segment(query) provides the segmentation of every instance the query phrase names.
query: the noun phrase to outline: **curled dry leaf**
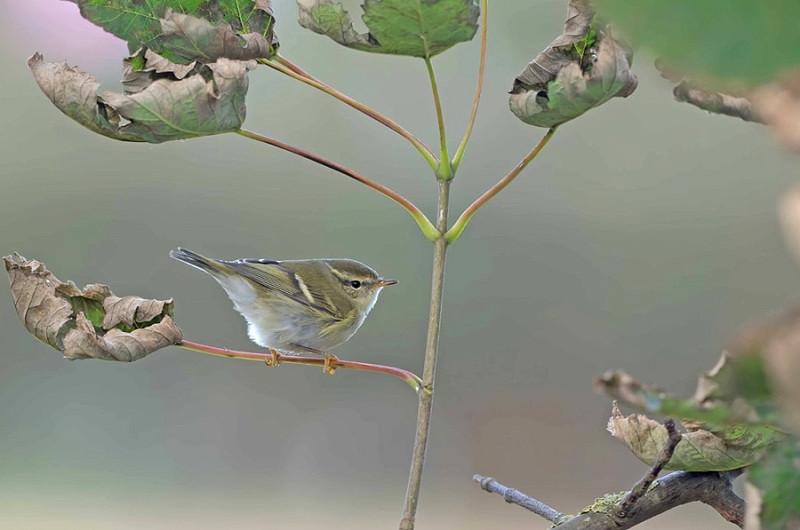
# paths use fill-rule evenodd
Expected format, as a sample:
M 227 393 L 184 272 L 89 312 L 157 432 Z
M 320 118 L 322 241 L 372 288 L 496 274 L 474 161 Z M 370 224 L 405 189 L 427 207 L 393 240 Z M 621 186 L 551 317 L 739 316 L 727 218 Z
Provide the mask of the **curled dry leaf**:
M 681 439 L 665 469 L 672 470 L 699 471 L 723 471 L 741 468 L 751 464 L 759 458 L 764 450 L 778 439 L 774 431 L 747 427 L 714 429 L 695 422 L 683 422 L 687 432 L 681 433 Z M 659 457 L 669 438 L 668 431 L 662 423 L 641 414 L 622 415 L 615 401 L 607 428 L 610 433 L 629 448 L 635 456 L 648 465 L 652 465 Z
M 346 47 L 370 52 L 421 57 L 431 57 L 448 49 L 457 43 L 471 40 L 475 34 L 478 26 L 479 8 L 475 0 L 365 0 L 363 20 L 369 29 L 368 33 L 360 34 L 354 29 L 352 18 L 339 2 L 332 0 L 297 0 L 300 25 L 317 33 L 325 35 Z
M 162 56 L 147 48 L 142 48 L 145 65 L 140 71 L 149 71 L 162 74 L 170 74 L 174 76 L 176 80 L 182 79 L 191 73 L 195 69 L 196 61 L 185 65 L 181 65 L 173 63 Z
M 182 333 L 172 319 L 173 300 L 148 300 L 133 296 L 116 297 L 106 285 L 92 284 L 81 290 L 71 282 L 60 282 L 41 262 L 26 259 L 15 253 L 3 258 L 10 282 L 14 305 L 21 320 L 33 336 L 60 351 L 70 360 L 94 358 L 129 362 L 137 360 L 159 349 L 182 342 Z
M 146 48 L 142 48 L 123 60 L 122 84 L 126 95 L 130 95 L 145 91 L 155 80 L 164 79 L 175 81 L 183 79 L 192 73 L 200 73 L 195 62 L 185 65 L 173 63 L 165 58 Z
M 214 64 L 202 65 L 201 70 L 180 80 L 164 77 L 155 78 L 149 85 L 142 76 L 131 80 L 127 90 L 135 92 L 127 94 L 106 92 L 98 96 L 99 81 L 92 75 L 62 63 L 45 63 L 42 56 L 37 53 L 27 61 L 38 84 L 47 97 L 66 115 L 93 131 L 111 138 L 126 141 L 143 141 L 155 143 L 234 131 L 240 128 L 246 115 L 245 101 L 248 85 L 248 64 L 223 58 Z
M 538 54 L 514 81 L 509 102 L 511 111 L 523 122 L 537 126 L 550 128 L 575 118 L 614 97 L 627 97 L 636 89 L 638 82 L 631 70 L 632 52 L 629 46 L 617 36 L 612 28 L 596 20 L 591 0 L 570 0 L 564 30 L 545 50 Z
M 157 52 L 167 52 L 170 57 L 179 57 L 181 63 L 192 63 L 196 61 L 203 63 L 214 63 L 220 58 L 239 60 L 251 60 L 271 57 L 274 52 L 272 45 L 264 36 L 258 33 L 238 34 L 230 24 L 214 24 L 206 19 L 167 10 L 160 22 L 162 31 L 157 37 L 147 43 L 147 47 Z

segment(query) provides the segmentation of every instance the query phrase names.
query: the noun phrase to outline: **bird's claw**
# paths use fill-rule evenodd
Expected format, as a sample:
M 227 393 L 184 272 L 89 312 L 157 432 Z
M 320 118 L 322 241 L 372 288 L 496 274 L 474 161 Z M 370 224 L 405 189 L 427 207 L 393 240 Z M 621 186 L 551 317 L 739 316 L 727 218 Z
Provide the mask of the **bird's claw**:
M 269 349 L 270 357 L 265 358 L 265 365 L 272 367 L 276 367 L 280 364 L 280 360 L 281 354 L 273 349 Z
M 332 365 L 332 361 L 333 362 L 340 360 L 335 355 L 329 354 L 325 354 L 324 357 L 323 372 L 330 375 L 334 375 L 337 367 Z

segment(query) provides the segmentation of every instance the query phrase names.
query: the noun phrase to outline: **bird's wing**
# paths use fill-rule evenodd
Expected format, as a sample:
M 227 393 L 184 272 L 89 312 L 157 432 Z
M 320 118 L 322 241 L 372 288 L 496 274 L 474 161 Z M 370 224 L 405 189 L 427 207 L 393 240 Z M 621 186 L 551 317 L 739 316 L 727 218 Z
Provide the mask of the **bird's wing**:
M 277 261 L 265 259 L 238 259 L 240 260 L 222 262 L 238 273 L 252 281 L 266 288 L 280 292 L 295 301 L 301 304 L 321 312 L 333 318 L 340 319 L 344 318 L 332 303 L 328 297 L 309 286 L 293 272 L 283 266 Z

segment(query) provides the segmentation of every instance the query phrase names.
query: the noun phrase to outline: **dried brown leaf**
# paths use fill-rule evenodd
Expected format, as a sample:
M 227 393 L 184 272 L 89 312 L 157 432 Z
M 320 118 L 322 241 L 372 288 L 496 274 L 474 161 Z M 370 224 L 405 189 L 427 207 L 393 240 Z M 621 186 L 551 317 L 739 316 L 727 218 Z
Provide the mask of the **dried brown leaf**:
M 39 340 L 57 349 L 61 349 L 62 330 L 74 317 L 71 303 L 63 297 L 55 295 L 55 290 L 63 285 L 62 291 L 78 291 L 74 284 L 63 284 L 48 271 L 45 265 L 35 260 L 28 261 L 19 254 L 15 253 L 4 258 L 5 267 L 9 278 L 13 302 L 18 315 L 29 332 Z
M 92 284 L 81 290 L 71 282 L 61 282 L 41 262 L 26 259 L 16 253 L 3 258 L 8 275 L 15 307 L 26 328 L 36 338 L 59 350 L 69 359 L 95 358 L 130 362 L 137 360 L 159 349 L 182 342 L 182 333 L 171 317 L 173 306 L 172 300 L 150 300 L 132 296 L 116 297 L 106 285 Z
M 563 32 L 529 63 L 514 81 L 509 102 L 510 109 L 522 122 L 541 127 L 553 127 L 575 118 L 614 97 L 627 97 L 636 89 L 638 82 L 631 70 L 632 56 L 631 48 L 616 33 L 611 27 L 596 20 L 594 8 L 590 0 L 569 0 L 568 13 Z
M 523 72 L 515 79 L 515 88 L 520 85 L 545 87 L 548 82 L 553 80 L 561 69 L 574 62 L 571 52 L 572 45 L 584 39 L 589 33 L 591 25 L 595 15 L 595 11 L 590 0 L 571 0 L 568 5 L 568 10 L 563 32 L 557 37 L 524 68 Z
M 665 469 L 693 471 L 722 471 L 736 469 L 749 465 L 756 461 L 765 449 L 781 437 L 770 430 L 745 428 L 737 429 L 727 428 L 715 431 L 704 428 L 699 423 L 684 422 L 687 432 L 681 433 L 681 439 Z M 662 423 L 641 414 L 622 415 L 615 402 L 608 423 L 607 430 L 633 452 L 635 456 L 648 465 L 653 465 L 670 437 L 666 428 Z
M 238 60 L 247 60 L 271 57 L 275 51 L 265 36 L 254 32 L 239 35 L 229 23 L 215 23 L 203 18 L 167 10 L 160 22 L 161 26 L 161 34 L 146 45 L 157 50 L 164 49 L 188 62 L 198 61 L 204 63 L 211 63 L 223 58 Z
M 246 116 L 245 98 L 248 87 L 247 69 L 254 64 L 222 58 L 179 80 L 171 76 L 140 75 L 129 72 L 126 82 L 126 94 L 106 92 L 98 96 L 99 81 L 93 76 L 63 63 L 45 63 L 42 56 L 38 53 L 29 59 L 28 63 L 40 88 L 62 112 L 91 130 L 108 137 L 125 141 L 143 141 L 156 143 L 234 131 L 240 128 Z
M 75 320 L 75 328 L 69 331 L 63 339 L 64 356 L 70 360 L 94 358 L 98 359 L 128 362 L 136 361 L 155 351 L 180 342 L 182 338 L 180 331 L 170 317 L 166 316 L 159 322 L 142 329 L 136 329 L 129 333 L 116 329 L 112 329 L 103 334 L 99 334 L 83 313 L 77 313 Z

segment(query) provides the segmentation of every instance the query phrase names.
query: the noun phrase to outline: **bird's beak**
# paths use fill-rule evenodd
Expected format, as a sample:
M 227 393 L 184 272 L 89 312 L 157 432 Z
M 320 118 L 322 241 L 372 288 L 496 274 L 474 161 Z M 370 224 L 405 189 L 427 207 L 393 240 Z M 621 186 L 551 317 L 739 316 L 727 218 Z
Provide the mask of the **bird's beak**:
M 389 279 L 380 279 L 376 284 L 377 286 L 382 287 L 393 285 L 398 283 L 398 281 L 397 280 Z

